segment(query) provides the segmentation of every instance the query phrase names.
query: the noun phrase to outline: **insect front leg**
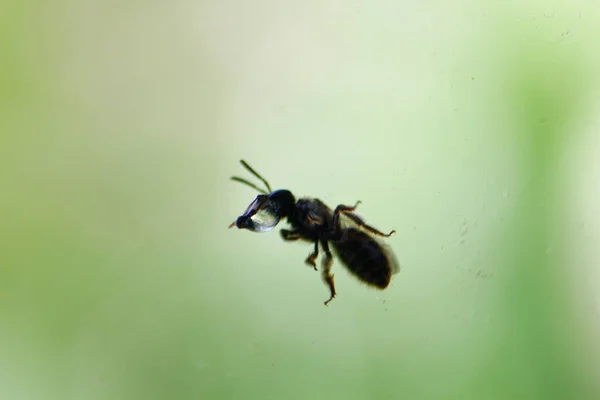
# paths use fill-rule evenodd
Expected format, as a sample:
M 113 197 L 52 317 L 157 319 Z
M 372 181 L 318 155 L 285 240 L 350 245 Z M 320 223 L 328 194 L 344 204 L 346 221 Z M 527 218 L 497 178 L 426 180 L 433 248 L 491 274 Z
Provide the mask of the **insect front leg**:
M 330 272 L 333 260 L 333 258 L 328 246 L 328 242 L 324 240 L 321 242 L 323 248 L 325 252 L 325 256 L 322 260 L 322 276 L 325 283 L 329 286 L 330 292 L 330 298 L 324 302 L 325 306 L 328 306 L 328 303 L 334 299 L 336 295 L 336 292 L 334 282 L 334 276 Z
M 294 241 L 302 239 L 306 240 L 306 238 L 298 232 L 284 229 L 280 230 L 282 238 L 286 241 Z M 314 244 L 314 251 L 308 257 L 305 261 L 306 264 L 312 267 L 316 272 L 317 268 L 316 265 L 316 260 L 318 256 L 318 240 Z
M 287 229 L 283 229 L 280 231 L 282 238 L 286 241 L 295 241 L 302 238 L 302 235 L 295 231 L 285 230 Z

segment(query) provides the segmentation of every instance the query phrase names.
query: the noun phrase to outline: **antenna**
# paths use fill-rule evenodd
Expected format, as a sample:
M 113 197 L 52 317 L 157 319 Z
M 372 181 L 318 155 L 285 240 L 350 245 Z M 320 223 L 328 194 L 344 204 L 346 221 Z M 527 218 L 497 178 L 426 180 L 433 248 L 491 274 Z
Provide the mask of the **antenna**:
M 268 191 L 263 190 L 247 180 L 239 177 L 234 176 L 231 179 L 247 185 L 251 187 L 264 194 L 268 194 L 272 192 L 272 190 L 268 182 L 259 174 L 246 162 L 244 160 L 240 160 L 240 162 L 247 170 L 264 183 Z

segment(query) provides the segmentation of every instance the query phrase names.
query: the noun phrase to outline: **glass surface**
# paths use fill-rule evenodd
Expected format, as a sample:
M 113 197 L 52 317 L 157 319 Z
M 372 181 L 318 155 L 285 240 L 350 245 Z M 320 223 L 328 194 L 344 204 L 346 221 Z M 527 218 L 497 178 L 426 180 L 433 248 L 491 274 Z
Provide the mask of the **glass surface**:
M 347 399 L 600 399 L 600 266 L 600 50 L 600 8 L 593 2 L 319 2 L 229 1 L 197 2 L 7 1 L 0 12 L 0 384 L 0 399 Z M 264 186 L 238 163 L 245 160 L 276 189 L 289 189 L 296 197 L 315 196 L 332 208 L 362 201 L 356 212 L 377 230 L 397 233 L 384 241 L 397 256 L 401 268 L 384 292 L 357 281 L 336 258 L 332 266 L 338 296 L 325 308 L 329 292 L 321 276 L 322 248 L 315 271 L 304 263 L 315 247 L 306 241 L 283 241 L 278 230 L 290 227 L 283 220 L 268 234 L 226 228 L 258 194 L 253 188 L 228 179 L 235 175 Z

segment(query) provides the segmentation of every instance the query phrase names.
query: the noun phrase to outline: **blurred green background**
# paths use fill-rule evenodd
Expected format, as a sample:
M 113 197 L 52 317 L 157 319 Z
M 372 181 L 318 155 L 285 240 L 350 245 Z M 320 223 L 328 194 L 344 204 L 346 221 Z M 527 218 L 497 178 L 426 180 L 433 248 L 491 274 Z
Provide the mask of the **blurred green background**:
M 600 50 L 600 7 L 591 1 L 517 2 L 273 2 L 208 2 L 8 1 L 0 14 L 0 399 L 600 399 L 600 281 L 598 244 L 600 239 Z M 244 157 L 276 187 L 322 199 L 331 206 L 363 201 L 358 213 L 379 229 L 398 231 L 389 241 L 403 268 L 384 293 L 364 287 L 334 262 L 338 296 L 327 308 L 322 305 L 328 294 L 319 274 L 303 265 L 312 246 L 283 243 L 277 232 L 258 234 L 226 228 L 257 195 L 250 189 L 229 180 L 230 175 L 248 176 L 237 161 Z

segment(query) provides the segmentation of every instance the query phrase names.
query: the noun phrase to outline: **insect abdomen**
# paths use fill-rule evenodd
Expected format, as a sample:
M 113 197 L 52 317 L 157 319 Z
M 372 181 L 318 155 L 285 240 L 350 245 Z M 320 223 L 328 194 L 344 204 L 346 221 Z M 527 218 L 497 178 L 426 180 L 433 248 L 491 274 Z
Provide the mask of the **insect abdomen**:
M 333 242 L 334 247 L 337 251 L 339 258 L 353 274 L 363 281 L 367 283 L 382 289 L 386 288 L 390 283 L 392 272 L 392 267 L 389 260 L 380 245 L 367 234 L 354 228 L 346 229 L 341 240 Z

